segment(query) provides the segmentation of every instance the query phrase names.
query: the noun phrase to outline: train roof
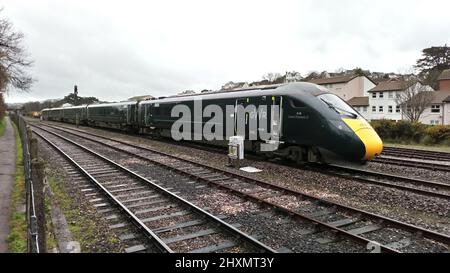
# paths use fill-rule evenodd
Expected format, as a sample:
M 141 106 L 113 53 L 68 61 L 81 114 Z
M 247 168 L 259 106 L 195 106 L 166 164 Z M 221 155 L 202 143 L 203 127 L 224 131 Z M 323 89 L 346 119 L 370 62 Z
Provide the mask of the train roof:
M 130 105 L 138 103 L 135 101 L 129 101 L 127 102 L 110 103 L 100 104 L 96 104 L 86 106 L 89 108 L 106 107 L 117 106 Z
M 162 103 L 179 102 L 189 100 L 202 99 L 200 100 L 222 99 L 240 97 L 272 96 L 277 95 L 292 95 L 315 96 L 331 92 L 322 86 L 311 83 L 303 82 L 297 82 L 299 83 L 294 83 L 266 86 L 261 86 L 252 88 L 248 88 L 229 91 L 205 93 L 181 96 L 168 97 L 163 99 L 150 100 L 146 101 L 141 101 L 140 104 L 151 104 Z M 111 103 L 88 105 L 87 108 L 109 107 L 114 106 L 132 105 L 138 103 L 134 101 L 130 101 L 126 102 Z M 75 107 L 45 109 L 41 111 L 54 110 L 73 109 L 87 106 L 73 106 Z
M 325 93 L 329 93 L 329 90 L 321 86 L 315 84 L 303 82 L 295 83 L 260 87 L 256 88 L 242 89 L 230 91 L 205 93 L 192 95 L 170 97 L 162 99 L 143 101 L 139 104 L 152 104 L 159 103 L 178 102 L 182 101 L 199 99 L 203 100 L 220 99 L 239 97 L 269 96 L 278 95 L 285 95 L 289 94 L 294 95 L 309 95 L 316 96 Z
M 65 107 L 51 108 L 47 108 L 42 110 L 42 112 L 50 110 L 60 110 L 73 109 L 77 109 L 84 108 L 88 105 L 82 105 L 80 106 L 75 106 Z

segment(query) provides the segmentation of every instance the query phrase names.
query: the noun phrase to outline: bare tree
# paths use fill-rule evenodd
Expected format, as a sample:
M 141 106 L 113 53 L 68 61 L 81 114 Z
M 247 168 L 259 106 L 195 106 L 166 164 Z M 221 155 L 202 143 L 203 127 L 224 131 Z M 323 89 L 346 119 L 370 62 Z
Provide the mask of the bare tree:
M 271 73 L 268 73 L 264 75 L 263 76 L 263 80 L 266 80 L 270 82 L 270 83 L 274 82 L 278 79 L 282 77 L 283 76 L 279 73 L 275 73 L 269 72 Z
M 28 91 L 33 83 L 33 78 L 26 72 L 26 68 L 32 66 L 32 61 L 28 60 L 23 43 L 24 37 L 23 33 L 14 31 L 12 24 L 8 19 L 0 18 L 0 91 L 7 91 L 9 86 L 24 91 Z
M 195 94 L 195 91 L 191 90 L 187 90 L 183 91 L 177 94 L 180 95 L 188 95 Z
M 401 82 L 402 89 L 403 91 L 397 93 L 396 104 L 400 106 L 402 112 L 409 121 L 414 122 L 418 122 L 421 116 L 426 108 L 430 107 L 431 103 L 433 99 L 433 91 L 427 90 L 426 86 L 422 85 L 419 81 L 415 80 L 406 80 Z

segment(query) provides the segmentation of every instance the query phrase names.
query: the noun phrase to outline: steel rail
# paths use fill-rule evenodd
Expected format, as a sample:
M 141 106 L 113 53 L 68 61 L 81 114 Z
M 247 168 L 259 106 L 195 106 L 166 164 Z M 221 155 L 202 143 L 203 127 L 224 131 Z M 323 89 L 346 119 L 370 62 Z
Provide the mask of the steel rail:
M 385 153 L 395 155 L 395 154 L 399 154 L 406 155 L 414 157 L 419 157 L 419 158 L 423 156 L 432 159 L 432 158 L 437 159 L 443 159 L 450 160 L 450 153 L 444 152 L 435 151 L 427 150 L 422 150 L 405 148 L 391 147 L 384 147 L 383 151 L 383 155 Z
M 374 159 L 373 158 L 372 162 L 386 164 L 391 164 L 400 166 L 413 167 L 432 170 L 437 171 L 435 170 L 441 171 L 450 172 L 450 165 L 446 165 L 442 164 L 427 162 L 423 162 L 407 160 L 404 159 L 392 158 L 379 157 Z
M 110 192 L 100 183 L 71 157 L 66 153 L 62 150 L 54 143 L 35 130 L 32 131 L 47 143 L 56 150 L 77 169 L 86 177 L 98 188 L 102 191 L 113 204 L 127 215 L 137 227 L 140 230 L 152 241 L 156 241 L 156 245 L 162 252 L 169 253 L 173 253 L 173 250 L 169 247 L 152 231 L 133 213 L 121 202 Z
M 153 149 L 133 144 L 128 143 L 124 141 L 110 138 L 76 129 L 64 127 L 65 129 L 58 128 L 57 126 L 51 126 L 45 125 L 79 137 L 87 139 L 116 150 L 121 151 L 164 167 L 169 168 L 189 176 L 192 176 L 192 174 L 166 165 L 146 157 L 109 145 L 97 140 L 91 139 L 81 135 L 76 134 L 67 130 L 77 131 L 83 134 L 107 140 L 150 152 L 176 159 L 203 168 L 230 176 L 239 179 L 275 190 L 309 199 L 331 207 L 335 207 L 350 213 L 363 215 L 367 218 L 377 221 L 381 221 L 389 226 L 405 230 L 409 232 L 421 234 L 423 237 L 438 241 L 446 244 L 450 244 L 450 236 L 430 230 L 414 225 L 403 222 L 384 216 L 373 213 L 367 211 L 324 199 L 308 194 L 282 186 L 277 185 L 255 178 L 250 177 L 242 174 L 238 174 L 214 167 L 202 164 L 189 159 L 180 158 L 180 157 Z M 206 181 L 209 183 L 214 183 L 211 181 Z
M 93 142 L 104 145 L 117 151 L 123 152 L 146 161 L 165 168 L 195 179 L 196 180 L 208 184 L 212 184 L 219 188 L 223 189 L 241 197 L 272 208 L 285 214 L 314 224 L 321 227 L 332 231 L 337 234 L 357 242 L 364 245 L 369 245 L 372 241 L 361 236 L 352 234 L 340 228 L 332 226 L 324 222 L 312 218 L 307 215 L 288 209 L 277 204 L 260 198 L 251 194 L 242 192 L 231 187 L 218 182 L 212 181 L 197 175 L 195 175 L 186 170 L 179 169 L 152 159 L 139 155 L 133 153 L 129 151 L 121 149 L 117 147 L 103 143 L 103 142 L 83 137 L 86 139 Z M 398 253 L 399 251 L 380 244 L 380 248 L 383 252 Z M 82 136 L 68 132 L 67 133 L 83 138 Z M 205 166 L 197 163 L 196 163 L 194 164 L 203 167 Z M 130 146 L 135 146 L 125 143 L 121 143 Z M 143 147 L 136 146 L 137 147 L 141 149 Z M 166 155 L 164 152 L 160 155 Z M 179 159 L 180 158 L 172 157 L 171 158 Z
M 348 179 L 356 180 L 361 182 L 366 183 L 408 191 L 427 196 L 436 197 L 448 200 L 450 200 L 450 194 L 431 190 L 396 184 L 395 183 L 376 180 L 365 177 L 356 176 L 349 173 L 356 173 L 361 175 L 370 176 L 394 180 L 398 180 L 402 182 L 422 186 L 439 188 L 450 192 L 450 184 L 443 183 L 412 178 L 396 175 L 359 169 L 345 166 L 330 164 L 326 166 L 320 166 L 320 172 L 325 172 L 330 175 L 333 175 Z M 319 172 L 319 166 L 311 165 L 314 171 Z M 340 173 L 337 171 L 343 171 L 348 173 Z
M 217 217 L 188 201 L 165 189 L 157 184 L 134 172 L 117 163 L 94 151 L 76 142 L 54 132 L 49 131 L 38 127 L 40 126 L 31 125 L 56 136 L 62 139 L 107 162 L 122 171 L 128 174 L 158 190 L 164 194 L 169 196 L 177 202 L 186 206 L 200 215 L 208 219 L 217 224 L 222 228 L 230 233 L 234 236 L 238 236 L 239 238 L 255 247 L 263 252 L 272 253 L 276 253 L 276 251 L 249 235 L 243 232 L 231 225 Z

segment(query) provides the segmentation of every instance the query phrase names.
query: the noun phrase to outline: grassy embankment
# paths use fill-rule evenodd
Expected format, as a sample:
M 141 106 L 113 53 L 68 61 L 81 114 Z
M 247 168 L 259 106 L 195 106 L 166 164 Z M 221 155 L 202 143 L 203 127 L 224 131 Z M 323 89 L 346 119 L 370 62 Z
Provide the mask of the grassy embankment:
M 18 130 L 14 123 L 12 123 L 15 132 L 16 150 L 16 170 L 11 199 L 11 204 L 10 233 L 7 239 L 9 251 L 15 253 L 23 253 L 27 251 L 27 232 L 26 213 L 22 207 L 25 203 L 25 181 L 23 161 L 22 147 Z
M 446 152 L 450 153 L 450 146 L 444 145 L 428 145 L 412 144 L 398 143 L 390 141 L 384 141 L 384 146 L 389 147 L 394 147 L 412 149 L 424 150 L 429 151 Z
M 3 117 L 0 121 L 0 137 L 3 136 L 4 132 L 5 132 L 6 124 L 6 119 L 4 118 Z

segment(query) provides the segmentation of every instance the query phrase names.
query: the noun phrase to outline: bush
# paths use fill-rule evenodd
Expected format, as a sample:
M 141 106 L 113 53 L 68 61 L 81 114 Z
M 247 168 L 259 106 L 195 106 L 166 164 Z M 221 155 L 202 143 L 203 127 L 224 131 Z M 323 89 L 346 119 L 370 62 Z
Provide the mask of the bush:
M 381 138 L 386 139 L 391 139 L 393 138 L 392 134 L 393 128 L 395 125 L 395 121 L 389 120 L 375 120 L 371 122 L 371 124 L 372 126 Z
M 414 123 L 407 121 L 400 121 L 396 122 L 391 120 L 375 120 L 371 122 L 371 124 L 381 138 L 384 140 L 399 142 L 413 143 L 434 144 L 440 143 L 445 145 L 450 143 L 450 126 L 432 126 L 419 123 Z
M 447 142 L 450 138 L 450 126 L 444 126 L 441 125 L 437 126 L 433 126 L 426 129 L 426 132 L 429 137 L 430 137 L 432 142 L 435 143 L 440 143 L 445 141 Z

